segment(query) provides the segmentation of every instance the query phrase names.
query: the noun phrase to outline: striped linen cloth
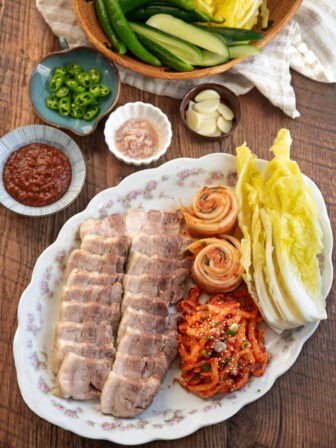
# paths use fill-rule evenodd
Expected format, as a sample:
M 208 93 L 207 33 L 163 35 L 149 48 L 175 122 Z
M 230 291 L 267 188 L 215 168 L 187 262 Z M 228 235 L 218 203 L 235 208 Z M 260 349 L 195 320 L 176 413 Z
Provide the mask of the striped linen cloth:
M 292 118 L 298 117 L 300 114 L 296 107 L 295 93 L 291 83 L 291 77 L 290 68 L 318 82 L 332 83 L 336 82 L 336 13 L 335 0 L 304 0 L 296 15 L 274 39 L 263 48 L 261 55 L 249 58 L 228 71 L 222 74 L 197 80 L 175 81 L 167 81 L 149 78 L 123 68 L 119 67 L 122 82 L 142 90 L 175 98 L 181 98 L 187 89 L 197 84 L 205 82 L 216 82 L 224 84 L 238 95 L 245 94 L 255 86 L 274 106 L 279 108 L 287 115 Z M 91 45 L 79 26 L 72 8 L 72 0 L 54 0 L 51 5 L 50 0 L 36 0 L 36 6 L 56 36 L 67 38 L 70 48 L 79 45 Z

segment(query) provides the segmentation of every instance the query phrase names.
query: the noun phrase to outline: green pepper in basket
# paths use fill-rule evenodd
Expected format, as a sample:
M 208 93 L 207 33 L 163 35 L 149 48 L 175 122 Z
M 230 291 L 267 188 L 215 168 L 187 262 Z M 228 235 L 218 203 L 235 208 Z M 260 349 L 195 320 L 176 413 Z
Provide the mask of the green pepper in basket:
M 104 31 L 111 43 L 114 48 L 121 54 L 125 54 L 127 50 L 125 45 L 119 38 L 116 34 L 112 26 L 108 15 L 106 1 L 104 0 L 95 0 L 95 7 L 98 19 Z
M 114 28 L 117 34 L 131 52 L 134 55 L 141 60 L 151 65 L 157 66 L 161 66 L 161 63 L 159 59 L 148 51 L 139 41 L 129 25 L 129 24 L 117 0 L 106 0 L 107 8 L 111 23 L 113 23 Z

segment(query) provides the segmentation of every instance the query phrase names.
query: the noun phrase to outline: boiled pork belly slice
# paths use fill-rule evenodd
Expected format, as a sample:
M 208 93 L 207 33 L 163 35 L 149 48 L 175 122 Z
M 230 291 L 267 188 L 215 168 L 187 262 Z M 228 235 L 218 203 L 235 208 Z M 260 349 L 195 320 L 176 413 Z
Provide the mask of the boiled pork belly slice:
M 145 294 L 138 294 L 126 292 L 123 298 L 121 308 L 122 313 L 129 307 L 136 310 L 140 310 L 160 316 L 164 317 L 168 315 L 168 308 L 169 302 L 165 299 L 163 295 L 159 297 L 153 297 L 149 295 Z
M 181 269 L 185 269 L 185 274 L 186 278 L 189 274 L 191 265 L 191 259 L 189 258 L 182 259 L 178 258 L 170 258 L 162 257 L 159 255 L 154 255 L 150 256 L 136 252 L 132 252 L 128 259 L 127 267 L 126 271 L 128 275 L 141 275 L 145 273 L 160 275 L 171 275 L 180 270 Z
M 125 228 L 123 220 L 120 214 L 113 214 L 101 220 L 93 219 L 89 219 L 85 221 L 80 225 L 79 231 L 79 235 L 82 241 L 86 235 L 97 235 L 109 238 L 125 235 Z
M 93 271 L 100 273 L 110 274 L 119 273 L 124 273 L 124 268 L 125 258 L 113 254 L 97 255 L 83 249 L 76 249 L 72 251 L 69 257 L 66 270 L 66 277 L 70 274 L 73 269 L 80 269 L 88 271 L 88 272 Z
M 76 354 L 68 352 L 65 356 L 57 376 L 56 385 L 52 392 L 55 395 L 65 398 L 72 398 L 80 400 L 92 399 L 99 397 L 111 369 L 111 361 L 104 359 L 95 359 L 79 356 Z
M 137 355 L 125 354 L 117 353 L 113 366 L 113 371 L 118 375 L 123 375 L 129 378 L 139 379 L 140 378 L 146 379 L 152 377 L 150 376 L 155 376 L 162 380 L 163 380 L 169 366 L 167 359 L 164 353 L 162 352 L 155 356 L 151 357 L 144 357 Z
M 119 375 L 112 371 L 105 382 L 101 396 L 101 411 L 106 414 L 111 414 L 116 417 L 134 417 L 149 407 L 160 388 L 161 384 L 161 380 L 153 375 L 147 379 L 134 379 Z
M 109 238 L 103 236 L 97 235 L 85 235 L 81 243 L 81 249 L 86 250 L 95 254 L 101 255 L 110 254 L 126 257 L 127 255 L 130 243 L 130 238 L 125 235 Z
M 142 310 L 136 310 L 132 308 L 127 308 L 123 314 L 118 331 L 118 335 L 117 344 L 119 344 L 121 339 L 123 338 L 129 327 L 147 332 L 162 334 L 165 334 L 167 330 L 173 329 L 172 330 L 176 329 L 177 325 L 177 314 L 170 314 L 165 317 L 159 316 L 146 312 Z
M 129 327 L 127 327 L 125 333 L 118 346 L 118 353 L 136 355 L 143 357 L 154 357 L 163 352 L 169 364 L 173 361 L 177 353 L 177 347 L 176 330 L 170 330 L 165 334 L 160 334 L 147 332 Z
M 55 329 L 55 338 L 80 343 L 86 343 L 99 346 L 106 345 L 114 342 L 112 326 L 107 322 L 101 322 L 98 324 L 91 322 L 78 323 L 76 322 L 57 322 Z
M 179 211 L 169 211 L 169 212 L 154 210 L 146 211 L 142 209 L 133 209 L 126 213 L 125 223 L 126 233 L 129 235 L 144 233 L 151 235 L 154 234 L 174 234 L 178 235 L 181 234 L 183 223 L 184 222 L 182 213 Z
M 131 252 L 139 252 L 145 255 L 151 256 L 154 255 L 159 255 L 166 258 L 178 258 L 181 254 L 185 246 L 183 237 L 177 235 L 165 234 L 157 234 L 151 235 L 144 233 L 138 233 L 140 234 L 135 234 L 132 238 Z
M 123 292 L 121 283 L 120 282 L 110 285 L 106 286 L 94 285 L 90 285 L 83 287 L 78 285 L 72 286 L 72 285 L 64 287 L 62 293 L 62 301 L 67 302 L 69 301 L 74 302 L 95 302 L 98 304 L 106 305 L 110 305 L 116 303 L 120 304 Z
M 103 305 L 93 302 L 82 303 L 78 302 L 66 302 L 62 301 L 60 309 L 60 322 L 71 322 L 84 323 L 86 322 L 98 324 L 103 321 L 111 325 L 113 330 L 113 333 L 116 334 L 118 329 L 120 318 L 120 303 L 115 303 L 109 306 Z
M 189 274 L 189 271 L 185 269 L 180 269 L 171 275 L 159 275 L 146 273 L 138 276 L 130 275 L 126 274 L 123 281 L 124 292 L 149 295 L 153 297 L 158 297 L 160 296 L 165 298 L 172 303 L 178 303 L 176 302 L 185 296 L 185 283 L 186 279 Z
M 104 359 L 110 362 L 110 370 L 114 360 L 116 351 L 114 345 L 113 338 L 110 343 L 100 345 L 94 344 L 90 344 L 86 342 L 76 342 L 63 339 L 55 339 L 53 356 L 52 363 L 52 370 L 56 375 L 60 369 L 62 363 L 67 353 L 73 353 L 86 358 L 98 359 Z
M 70 273 L 68 277 L 66 285 L 69 287 L 72 286 L 79 286 L 84 288 L 95 285 L 100 286 L 109 286 L 113 285 L 118 282 L 121 283 L 124 277 L 123 273 L 106 274 L 95 271 L 89 272 L 83 269 L 74 268 Z

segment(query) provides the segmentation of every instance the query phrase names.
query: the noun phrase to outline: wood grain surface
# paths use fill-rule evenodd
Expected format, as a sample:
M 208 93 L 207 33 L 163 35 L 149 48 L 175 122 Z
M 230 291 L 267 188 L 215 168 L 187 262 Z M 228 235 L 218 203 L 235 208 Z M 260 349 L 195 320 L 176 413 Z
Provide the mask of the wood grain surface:
M 25 404 L 18 388 L 12 350 L 13 339 L 17 325 L 17 307 L 21 294 L 29 283 L 35 262 L 40 253 L 54 241 L 62 225 L 74 214 L 84 209 L 91 198 L 103 189 L 117 184 L 136 169 L 117 161 L 107 150 L 103 137 L 104 121 L 91 137 L 72 136 L 83 150 L 87 165 L 87 179 L 81 195 L 69 208 L 51 217 L 34 219 L 17 216 L 0 206 L 0 379 L 0 448 L 96 448 L 121 446 L 109 442 L 86 439 L 59 428 L 36 416 Z M 195 448 L 296 447 L 332 448 L 336 446 L 336 375 L 335 343 L 336 331 L 335 308 L 335 293 L 333 289 L 327 301 L 328 320 L 322 322 L 315 333 L 304 346 L 294 366 L 276 381 L 270 392 L 257 401 L 247 406 L 226 422 L 204 428 L 189 436 L 177 441 L 155 441 L 141 446 L 150 448 L 191 447 Z M 302 116 L 295 120 L 289 119 L 255 90 L 241 98 L 242 112 L 241 124 L 232 137 L 221 143 L 207 143 L 192 136 L 183 127 L 179 117 L 179 101 L 153 95 L 123 85 L 119 103 L 136 100 L 148 101 L 158 106 L 167 114 L 173 126 L 174 134 L 171 146 L 166 155 L 152 166 L 157 166 L 167 160 L 182 156 L 196 157 L 218 151 L 233 153 L 236 146 L 246 141 L 261 158 L 268 158 L 268 150 L 279 128 L 288 127 L 293 137 L 292 157 L 297 160 L 303 172 L 313 179 L 322 191 L 334 229 L 336 220 L 336 111 L 336 85 L 319 84 L 293 73 L 293 83 L 297 96 L 297 104 Z M 0 0 L 0 137 L 18 126 L 42 122 L 33 114 L 28 95 L 28 83 L 34 63 L 50 52 L 58 50 L 58 43 L 36 9 L 34 0 Z

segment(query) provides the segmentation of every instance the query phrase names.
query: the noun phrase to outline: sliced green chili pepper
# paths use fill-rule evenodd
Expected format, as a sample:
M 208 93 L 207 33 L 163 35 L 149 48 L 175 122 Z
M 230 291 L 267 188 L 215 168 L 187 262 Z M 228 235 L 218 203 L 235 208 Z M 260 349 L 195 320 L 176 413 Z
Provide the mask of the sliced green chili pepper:
M 99 85 L 100 89 L 100 95 L 101 97 L 105 97 L 109 95 L 111 91 L 109 87 L 103 84 L 101 84 Z
M 91 76 L 87 73 L 83 72 L 76 74 L 76 79 L 80 85 L 81 85 L 87 88 L 88 87 L 89 87 L 92 85 L 92 81 Z
M 86 91 L 75 96 L 74 100 L 74 104 L 77 106 L 84 107 L 91 104 L 94 98 L 91 92 Z
M 93 85 L 89 88 L 89 92 L 95 97 L 97 97 L 101 96 L 101 90 L 100 85 Z
M 72 97 L 68 96 L 60 99 L 58 105 L 58 110 L 61 116 L 67 116 L 70 114 L 71 106 L 71 98 Z
M 77 106 L 73 104 L 71 106 L 70 115 L 71 117 L 76 118 L 82 118 L 84 116 L 85 112 L 85 108 L 83 107 Z
M 78 74 L 82 72 L 83 70 L 81 66 L 79 64 L 75 63 L 69 63 L 66 65 L 66 69 L 69 74 L 74 77 Z
M 107 8 L 105 0 L 95 0 L 95 7 L 98 19 L 104 31 L 111 43 L 114 48 L 121 54 L 125 54 L 127 50 L 125 45 L 119 38 L 115 32 L 113 28 L 108 15 Z
M 75 94 L 78 94 L 86 92 L 86 88 L 84 86 L 76 84 L 78 85 L 72 89 Z
M 63 85 L 64 81 L 64 76 L 58 75 L 53 75 L 49 83 L 49 90 L 54 93 L 55 92 Z
M 162 65 L 159 59 L 147 50 L 140 42 L 131 28 L 117 0 L 106 0 L 107 10 L 112 24 L 113 24 L 115 31 L 119 37 L 130 51 L 132 53 L 141 60 L 151 65 L 158 66 Z
M 54 96 L 51 95 L 46 98 L 46 104 L 49 109 L 56 110 L 58 109 L 58 99 Z
M 60 75 L 64 77 L 65 77 L 67 73 L 67 71 L 65 67 L 57 66 L 59 67 L 56 67 L 54 71 L 54 75 Z
M 98 84 L 100 82 L 101 78 L 101 74 L 99 70 L 95 68 L 93 68 L 89 70 L 89 74 L 91 77 L 93 85 L 94 84 Z
M 71 90 L 73 90 L 78 87 L 78 83 L 75 79 L 71 78 L 66 78 L 65 81 L 65 85 Z M 77 92 L 80 93 L 82 92 Z
M 87 121 L 90 121 L 97 116 L 100 110 L 101 109 L 97 106 L 92 106 L 94 107 L 89 107 L 86 111 L 83 116 L 83 119 Z
M 62 98 L 68 96 L 70 92 L 69 88 L 65 86 L 61 86 L 55 93 L 55 96 L 58 98 Z

